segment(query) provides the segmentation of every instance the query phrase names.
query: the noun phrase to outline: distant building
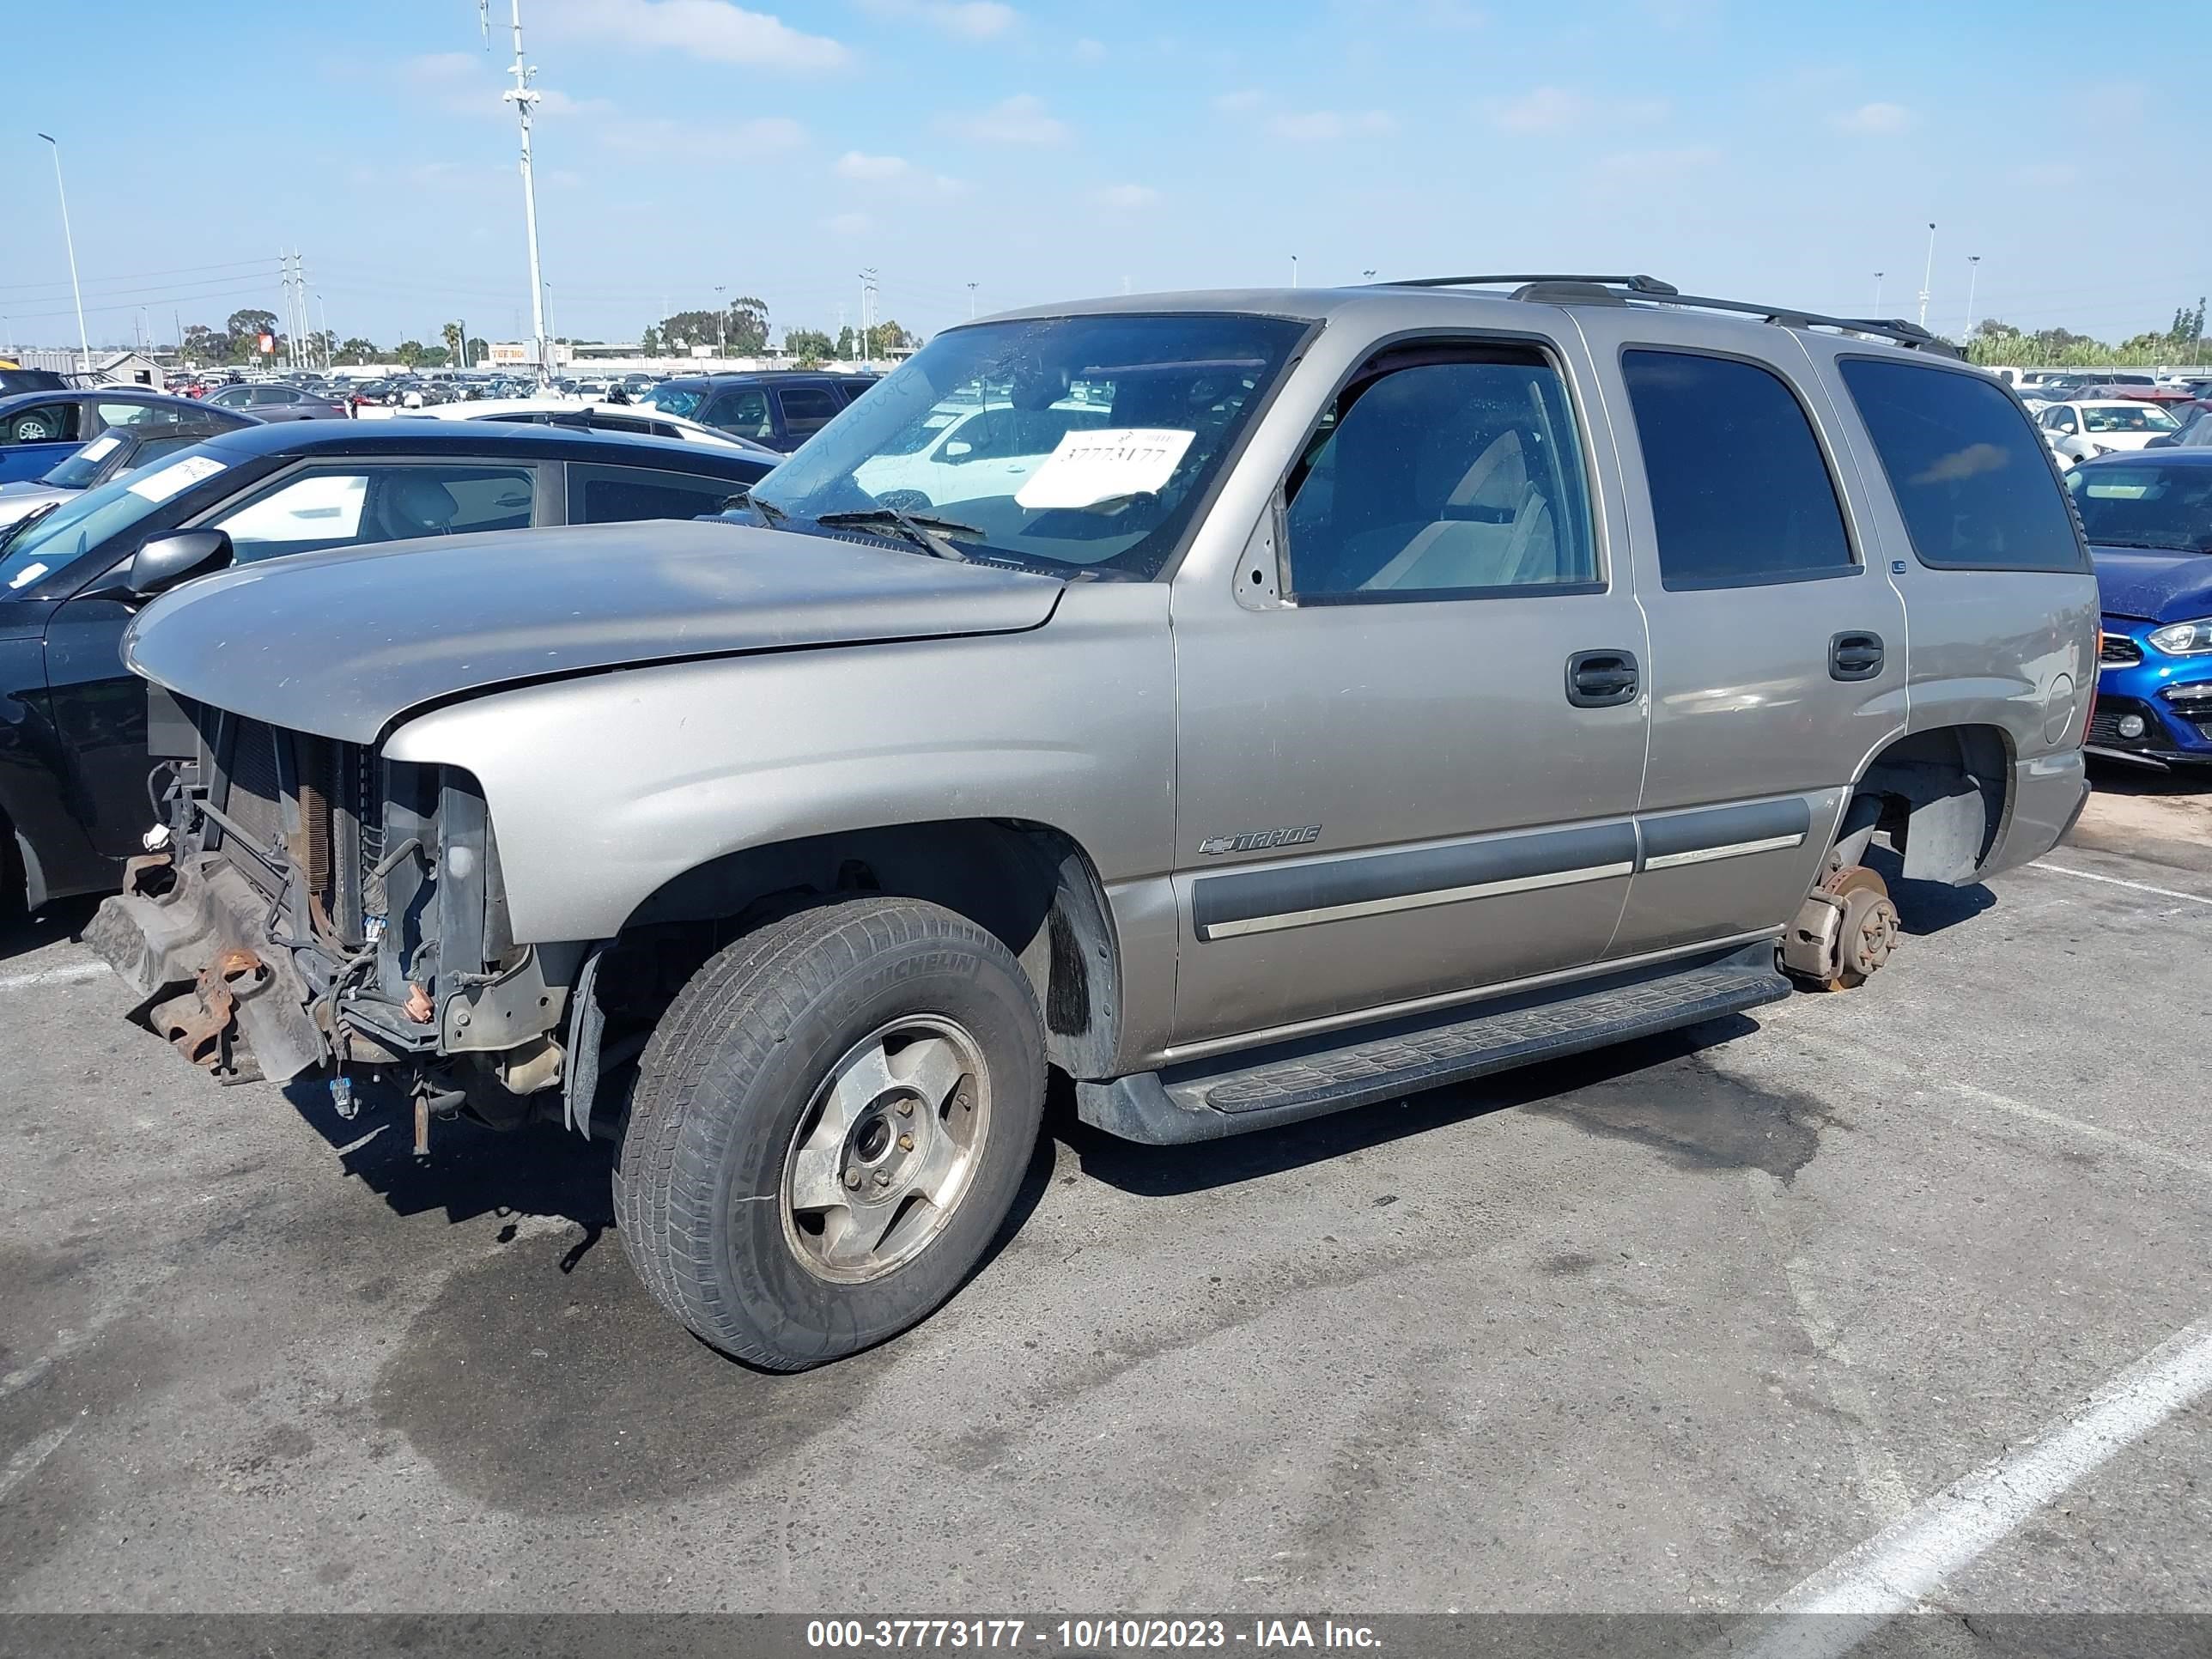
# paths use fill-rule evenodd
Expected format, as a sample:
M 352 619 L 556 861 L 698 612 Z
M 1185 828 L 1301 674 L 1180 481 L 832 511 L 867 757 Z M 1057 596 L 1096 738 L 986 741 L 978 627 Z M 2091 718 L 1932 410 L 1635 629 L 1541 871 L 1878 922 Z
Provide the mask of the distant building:
M 109 348 L 93 354 L 90 384 L 143 385 L 158 390 L 166 387 L 165 370 L 155 358 L 142 352 Z M 84 357 L 79 350 L 65 349 L 26 349 L 8 355 L 22 368 L 46 369 L 70 377 L 73 383 L 80 378 Z

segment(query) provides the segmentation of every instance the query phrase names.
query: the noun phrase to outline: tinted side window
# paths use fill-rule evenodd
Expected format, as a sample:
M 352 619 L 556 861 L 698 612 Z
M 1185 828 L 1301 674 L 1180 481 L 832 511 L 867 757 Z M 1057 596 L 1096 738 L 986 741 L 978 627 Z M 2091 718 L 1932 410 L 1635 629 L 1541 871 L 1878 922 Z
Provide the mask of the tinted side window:
M 240 562 L 325 548 L 487 531 L 524 528 L 532 521 L 535 475 L 532 468 L 427 464 L 325 469 L 301 473 L 212 520 L 211 526 L 228 532 Z
M 840 411 L 842 405 L 836 396 L 825 387 L 784 387 L 777 392 L 788 432 L 794 437 L 803 437 L 820 429 Z
M 1583 464 L 1564 386 L 1558 372 L 1534 352 L 1505 347 L 1492 360 L 1415 362 L 1354 380 L 1326 414 L 1287 485 L 1287 566 L 1290 590 L 1299 600 L 1449 595 L 1470 591 L 1588 584 L 1597 580 Z
M 737 435 L 761 441 L 775 436 L 765 392 L 757 387 L 726 391 L 715 398 L 702 418 L 705 422 Z
M 1972 374 L 1883 360 L 1845 358 L 1838 369 L 1874 443 L 1918 558 L 1925 564 L 1989 568 L 2079 569 L 2084 557 L 2044 447 L 2012 398 Z
M 568 519 L 570 523 L 599 523 L 659 519 L 690 519 L 716 514 L 746 486 L 739 482 L 666 471 L 572 463 L 568 468 Z
M 1679 352 L 1634 349 L 1622 357 L 1653 508 L 1662 585 L 1669 589 L 1754 584 L 1841 574 L 1854 568 L 1844 520 L 1832 478 L 1803 409 L 1784 381 L 1767 369 L 1743 362 Z

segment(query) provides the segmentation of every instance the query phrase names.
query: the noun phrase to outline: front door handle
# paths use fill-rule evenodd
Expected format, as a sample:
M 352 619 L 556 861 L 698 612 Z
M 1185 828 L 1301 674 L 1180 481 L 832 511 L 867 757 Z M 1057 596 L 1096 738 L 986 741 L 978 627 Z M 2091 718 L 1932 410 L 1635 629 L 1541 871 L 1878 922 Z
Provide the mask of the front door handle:
M 1571 705 L 1581 708 L 1606 708 L 1634 702 L 1639 693 L 1639 674 L 1636 655 L 1625 650 L 1589 650 L 1571 654 L 1566 665 L 1566 696 Z
M 1832 679 L 1845 682 L 1866 681 L 1878 677 L 1883 669 L 1886 651 L 1881 635 L 1867 632 L 1841 632 L 1832 636 L 1829 649 L 1829 671 Z

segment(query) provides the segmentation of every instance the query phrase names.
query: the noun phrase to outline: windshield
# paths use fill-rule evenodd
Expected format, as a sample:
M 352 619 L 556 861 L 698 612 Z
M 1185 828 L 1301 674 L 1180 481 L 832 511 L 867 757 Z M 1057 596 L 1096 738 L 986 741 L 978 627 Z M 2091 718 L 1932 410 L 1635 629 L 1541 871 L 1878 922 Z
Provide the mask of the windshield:
M 52 486 L 73 489 L 87 489 L 96 478 L 102 467 L 126 441 L 125 435 L 110 432 L 96 439 L 47 471 L 40 481 Z
M 933 527 L 968 557 L 1098 568 L 1142 580 L 1156 575 L 1260 401 L 1304 334 L 1305 325 L 1279 319 L 1228 314 L 1110 314 L 983 324 L 945 331 L 842 414 L 751 491 L 753 497 L 796 520 L 888 508 L 933 520 Z
M 2179 423 L 2163 410 L 2151 404 L 2087 405 L 2081 410 L 2086 429 L 2091 432 L 2165 432 L 2177 429 Z
M 88 550 L 134 526 L 186 489 L 224 469 L 227 463 L 196 450 L 140 468 L 95 489 L 66 501 L 38 520 L 20 521 L 21 529 L 0 531 L 0 594 L 18 591 L 72 562 Z
M 2118 465 L 2098 463 L 2075 469 L 2066 479 L 2091 544 L 2110 546 L 2141 546 L 2200 553 L 2212 550 L 2212 467 L 2195 465 Z

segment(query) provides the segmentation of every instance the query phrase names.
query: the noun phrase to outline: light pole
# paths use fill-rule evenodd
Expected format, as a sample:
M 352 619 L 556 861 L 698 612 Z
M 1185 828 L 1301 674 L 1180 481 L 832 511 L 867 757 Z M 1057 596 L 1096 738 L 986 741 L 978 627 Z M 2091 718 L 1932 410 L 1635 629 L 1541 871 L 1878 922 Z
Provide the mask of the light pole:
M 1875 284 L 1873 309 L 1875 316 L 1879 319 L 1881 313 L 1885 272 L 1878 270 L 1874 275 Z
M 1291 285 L 1294 289 L 1299 288 L 1299 258 L 1295 253 L 1290 256 L 1291 282 Z
M 323 349 L 323 368 L 327 370 L 332 365 L 334 343 L 328 330 L 326 306 L 322 296 L 319 292 L 315 297 L 321 324 L 321 336 Z
M 1965 327 L 1963 341 L 1970 344 L 1972 333 L 1975 294 L 1980 256 L 1969 256 L 1970 276 L 1969 292 L 1966 306 Z
M 526 63 L 520 13 L 520 0 L 512 0 L 512 23 L 514 58 L 511 71 L 516 85 L 502 93 L 502 101 L 512 102 L 517 109 L 520 136 L 520 168 L 524 193 L 535 345 L 540 386 L 549 384 L 551 378 L 546 297 L 550 287 L 542 280 L 535 207 L 531 137 L 533 109 L 542 96 L 529 85 L 536 71 Z
M 977 283 L 972 281 L 966 284 L 970 297 L 970 316 L 972 321 L 976 315 L 976 295 Z
M 721 299 L 726 291 L 726 285 L 715 285 L 714 290 L 717 297 L 717 353 L 718 360 L 726 356 L 726 308 Z
M 50 135 L 40 132 L 37 136 L 47 142 L 52 148 L 57 179 L 58 194 L 59 198 L 80 336 L 82 372 L 88 377 L 91 371 L 88 343 L 70 222 L 58 141 Z
M 860 298 L 860 328 L 856 362 L 866 362 L 872 356 L 872 307 L 878 269 L 871 266 L 862 270 L 859 274 L 862 284 Z
M 1364 268 L 1361 273 L 1364 280 L 1370 282 L 1375 278 L 1377 273 L 1376 268 Z
M 1924 331 L 1932 285 L 1932 272 L 1936 226 L 1933 221 L 1928 223 L 1929 238 L 1926 266 L 1923 276 L 1923 284 L 1918 296 L 1918 325 Z

